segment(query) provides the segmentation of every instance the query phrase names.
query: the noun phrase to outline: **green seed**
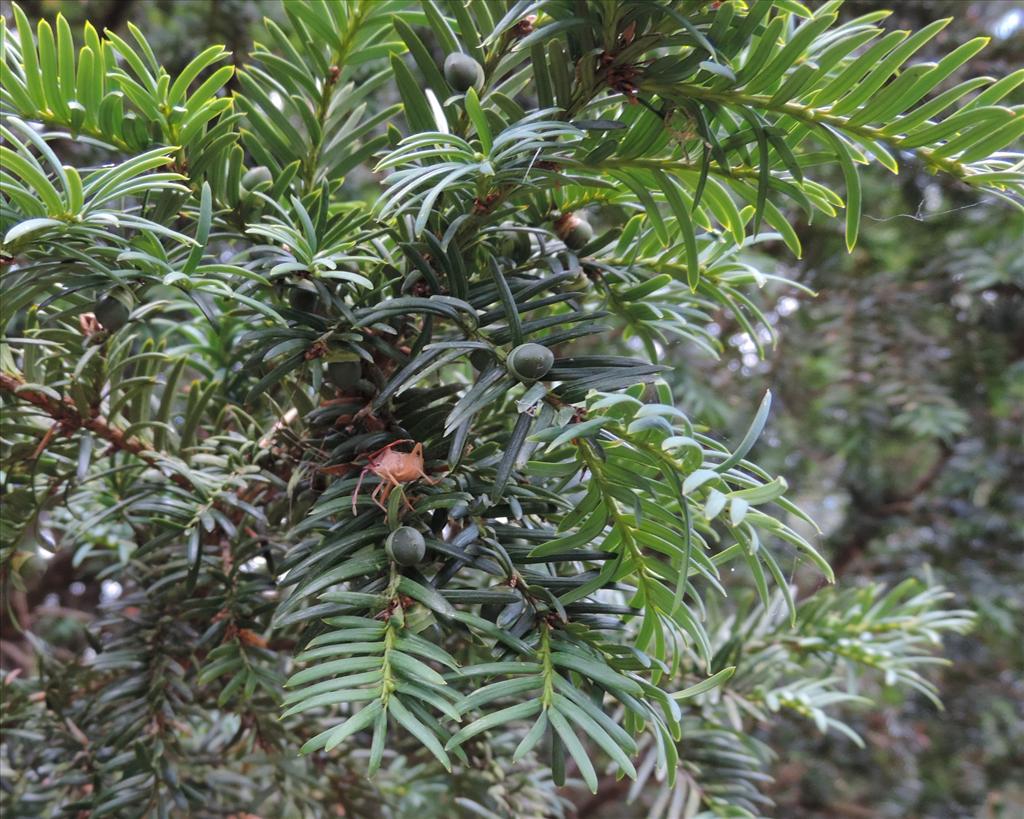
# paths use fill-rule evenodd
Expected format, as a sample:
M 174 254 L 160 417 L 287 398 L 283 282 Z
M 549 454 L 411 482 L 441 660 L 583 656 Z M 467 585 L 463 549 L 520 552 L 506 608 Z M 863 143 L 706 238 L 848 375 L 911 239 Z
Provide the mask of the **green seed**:
M 517 263 L 522 263 L 528 260 L 532 254 L 532 246 L 529 234 L 522 230 L 513 229 L 512 223 L 505 223 L 502 227 L 507 228 L 499 233 L 499 252 Z
M 128 292 L 114 292 L 106 295 L 94 305 L 93 312 L 96 318 L 106 331 L 115 332 L 127 324 L 134 300 Z
M 355 353 L 344 352 L 330 354 L 326 361 L 327 380 L 337 388 L 347 388 L 355 385 L 362 376 L 362 361 Z
M 443 68 L 445 79 L 452 88 L 460 92 L 466 92 L 470 87 L 480 90 L 484 82 L 484 72 L 482 66 L 473 58 L 458 52 L 447 55 Z
M 539 344 L 533 343 L 525 343 L 513 349 L 508 356 L 506 364 L 509 371 L 517 380 L 525 382 L 532 382 L 544 377 L 550 370 L 554 361 L 554 356 L 550 349 Z
M 401 526 L 394 530 L 388 537 L 385 544 L 386 551 L 390 559 L 403 566 L 411 566 L 419 564 L 424 558 L 426 551 L 426 545 L 423 535 L 414 528 L 407 526 Z
M 559 236 L 567 247 L 575 251 L 580 250 L 593 240 L 594 232 L 589 222 L 573 214 L 559 226 Z
M 471 364 L 476 370 L 481 372 L 488 368 L 493 361 L 493 356 L 489 351 L 481 349 L 475 349 L 470 354 L 469 359 Z
M 319 294 L 315 285 L 307 281 L 301 281 L 290 289 L 289 296 L 289 301 L 291 308 L 299 312 L 308 313 L 315 313 L 319 305 Z
M 264 185 L 269 187 L 273 180 L 270 170 L 265 166 L 257 166 L 248 170 L 241 178 L 241 185 L 244 190 L 250 191 Z

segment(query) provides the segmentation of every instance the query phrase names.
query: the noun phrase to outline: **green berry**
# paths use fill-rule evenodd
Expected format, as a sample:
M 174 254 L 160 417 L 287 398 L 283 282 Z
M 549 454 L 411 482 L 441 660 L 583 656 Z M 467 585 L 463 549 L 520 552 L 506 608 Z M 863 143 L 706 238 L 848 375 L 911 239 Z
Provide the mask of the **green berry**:
M 458 52 L 447 55 L 443 68 L 445 79 L 452 88 L 460 92 L 465 92 L 471 87 L 477 90 L 482 88 L 484 81 L 484 72 L 482 66 L 473 58 Z
M 403 566 L 412 566 L 421 563 L 426 553 L 426 545 L 423 535 L 414 528 L 407 526 L 401 526 L 394 530 L 388 537 L 385 544 L 386 553 L 390 559 Z
M 308 313 L 316 312 L 319 302 L 319 294 L 315 285 L 307 281 L 301 281 L 292 288 L 289 293 L 289 301 L 291 308 L 299 312 Z
M 500 243 L 500 252 L 519 264 L 528 260 L 532 254 L 532 246 L 529 234 L 522 230 L 516 229 L 512 223 L 506 223 L 499 235 Z
M 249 191 L 256 189 L 260 186 L 268 186 L 273 182 L 270 170 L 265 166 L 257 166 L 248 170 L 241 178 L 241 185 L 244 190 Z
M 110 332 L 115 332 L 125 326 L 129 318 L 133 301 L 130 293 L 118 291 L 107 294 L 94 305 L 93 313 L 104 329 Z
M 554 361 L 554 356 L 550 349 L 539 344 L 533 343 L 524 343 L 513 349 L 508 356 L 506 364 L 509 371 L 518 381 L 531 382 L 543 378 L 550 370 Z
M 481 372 L 489 367 L 493 360 L 493 356 L 490 351 L 482 349 L 474 349 L 470 354 L 469 359 L 471 364 L 476 370 Z
M 575 251 L 580 250 L 593 240 L 594 232 L 589 222 L 575 215 L 571 215 L 559 225 L 558 234 L 567 247 Z
M 327 379 L 333 386 L 340 388 L 347 388 L 355 385 L 362 376 L 362 364 L 360 358 L 353 353 L 341 352 L 332 354 L 326 359 Z

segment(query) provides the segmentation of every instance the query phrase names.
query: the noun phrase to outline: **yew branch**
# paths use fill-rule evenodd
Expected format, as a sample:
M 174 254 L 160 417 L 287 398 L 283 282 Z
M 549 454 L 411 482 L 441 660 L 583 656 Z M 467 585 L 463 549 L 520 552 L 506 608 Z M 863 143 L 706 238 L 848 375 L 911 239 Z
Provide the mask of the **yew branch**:
M 162 453 L 147 446 L 139 438 L 126 436 L 124 431 L 112 425 L 101 415 L 83 416 L 70 398 L 57 399 L 39 390 L 27 389 L 21 379 L 8 373 L 0 373 L 0 389 L 10 393 L 16 398 L 37 407 L 56 421 L 64 431 L 69 432 L 79 428 L 87 429 L 106 441 L 117 450 L 128 452 L 156 468 L 161 467 Z M 183 488 L 192 489 L 191 483 L 183 476 L 171 471 L 169 478 Z

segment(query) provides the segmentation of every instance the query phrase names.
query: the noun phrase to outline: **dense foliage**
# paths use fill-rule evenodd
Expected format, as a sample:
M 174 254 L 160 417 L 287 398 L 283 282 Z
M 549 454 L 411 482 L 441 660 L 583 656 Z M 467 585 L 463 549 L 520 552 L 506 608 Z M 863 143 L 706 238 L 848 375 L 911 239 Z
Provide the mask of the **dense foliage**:
M 4 679 L 3 805 L 20 817 L 78 808 L 96 815 L 257 812 L 261 815 L 561 816 L 568 808 L 563 782 L 609 793 L 626 774 L 638 816 L 751 815 L 770 810 L 760 788 L 773 752 L 751 730 L 788 713 L 859 742 L 840 710 L 876 679 L 933 697 L 924 668 L 943 633 L 965 631 L 971 617 L 916 580 L 800 592 L 796 570 L 832 579 L 809 520 L 787 495 L 787 483 L 750 459 L 772 402 L 750 403 L 748 430 L 730 447 L 684 393 L 700 372 L 670 373 L 668 350 L 721 350 L 712 319 L 723 308 L 755 344 L 771 328 L 755 290 L 780 278 L 757 266 L 758 248 L 803 249 L 789 210 L 824 219 L 845 208 L 844 243 L 851 248 L 861 230 L 861 164 L 908 161 L 972 189 L 1019 202 L 1024 182 L 1007 147 L 1024 132 L 1019 110 L 999 103 L 1024 81 L 1024 72 L 942 86 L 985 42 L 973 38 L 933 63 L 908 63 L 945 25 L 942 20 L 911 34 L 881 29 L 882 11 L 839 22 L 837 2 L 808 10 L 796 2 L 364 2 L 283 4 L 237 72 L 215 45 L 169 76 L 141 31 L 74 34 L 61 17 L 33 28 L 19 8 L 3 34 L 3 226 L 3 583 L 16 593 L 37 549 L 55 550 L 68 576 L 105 582 L 102 619 L 47 639 L 28 633 L 36 658 Z M 940 400 L 895 423 L 944 443 L 966 422 Z

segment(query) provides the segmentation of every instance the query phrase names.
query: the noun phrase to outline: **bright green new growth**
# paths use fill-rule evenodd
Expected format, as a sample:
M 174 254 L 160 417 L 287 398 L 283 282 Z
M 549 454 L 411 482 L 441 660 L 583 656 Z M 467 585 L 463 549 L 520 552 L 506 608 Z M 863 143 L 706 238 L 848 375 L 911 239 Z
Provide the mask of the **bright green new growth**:
M 267 816 L 374 815 L 562 816 L 558 785 L 579 778 L 593 791 L 624 773 L 665 812 L 752 815 L 767 752 L 747 729 L 782 712 L 846 733 L 837 705 L 858 700 L 857 680 L 874 676 L 935 696 L 921 671 L 941 634 L 968 628 L 970 614 L 944 609 L 945 593 L 915 583 L 793 596 L 797 564 L 833 579 L 784 483 L 749 457 L 769 414 L 768 397 L 735 448 L 678 409 L 663 376 L 666 343 L 683 340 L 716 355 L 711 312 L 726 308 L 756 343 L 766 323 L 748 293 L 771 277 L 753 267 L 743 248 L 776 239 L 801 253 L 791 216 L 844 217 L 851 248 L 860 228 L 859 164 L 911 162 L 1020 205 L 1024 191 L 1019 155 L 1006 150 L 1024 131 L 1020 110 L 1000 104 L 1024 73 L 934 90 L 985 44 L 972 40 L 936 64 L 913 65 L 913 53 L 944 27 L 885 34 L 879 12 L 838 24 L 838 3 L 748 2 L 289 0 L 236 72 L 222 47 L 207 48 L 174 78 L 163 70 L 143 33 L 72 32 L 62 17 L 33 29 L 19 7 L 2 35 L 0 386 L 5 404 L 2 578 L 14 585 L 25 554 L 54 539 L 78 569 L 118 581 L 123 592 L 92 631 L 92 657 L 47 658 L 39 674 L 4 680 L 4 699 L 22 776 L 6 807 L 30 792 L 42 811 L 83 810 L 99 815 L 246 810 Z M 421 560 L 400 559 L 387 535 L 401 525 L 427 535 Z M 438 56 L 461 51 L 484 75 L 453 78 Z M 557 215 L 586 211 L 594 229 L 558 236 Z M 104 301 L 116 287 L 133 295 L 132 321 Z M 355 490 L 392 476 L 396 486 L 386 495 Z M 516 360 L 525 348 L 553 351 L 553 361 Z M 743 585 L 757 591 L 753 609 L 733 603 Z M 846 181 L 842 193 L 826 186 L 830 166 Z M 102 331 L 78 319 L 95 308 Z

